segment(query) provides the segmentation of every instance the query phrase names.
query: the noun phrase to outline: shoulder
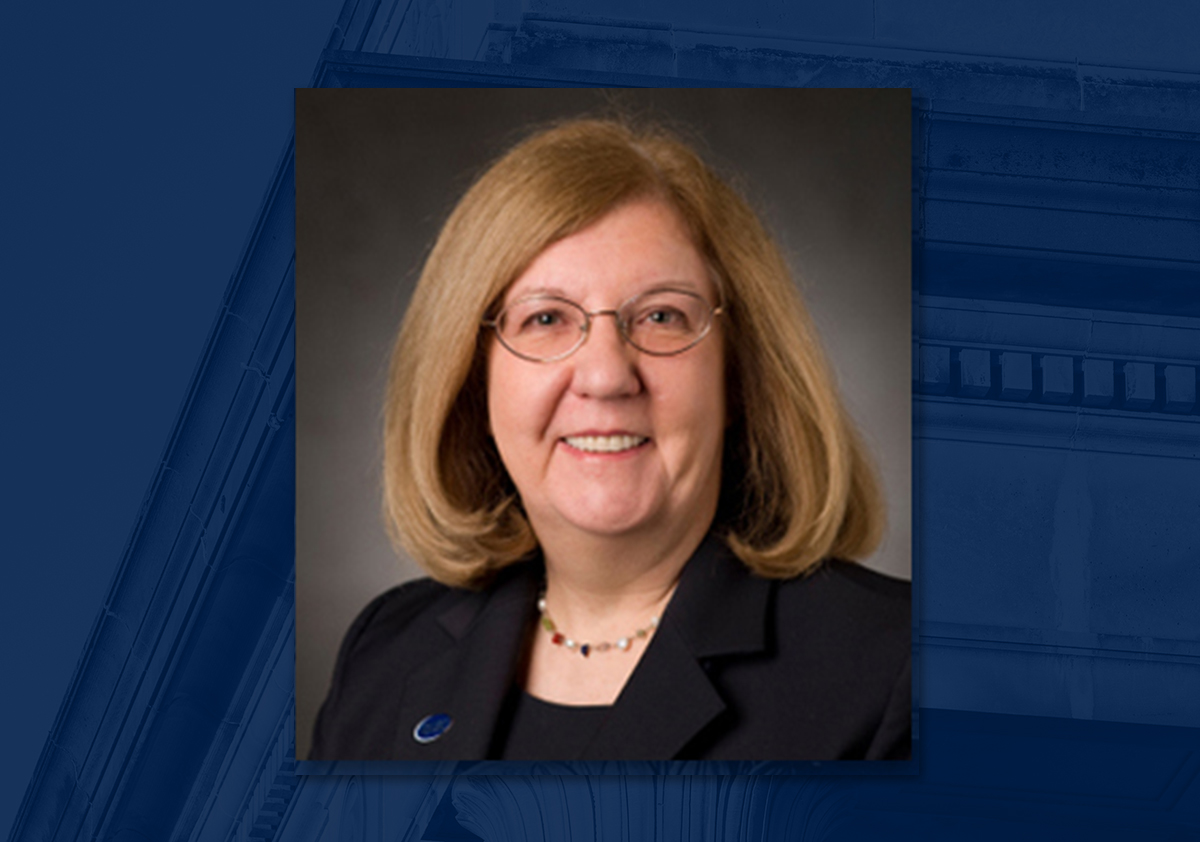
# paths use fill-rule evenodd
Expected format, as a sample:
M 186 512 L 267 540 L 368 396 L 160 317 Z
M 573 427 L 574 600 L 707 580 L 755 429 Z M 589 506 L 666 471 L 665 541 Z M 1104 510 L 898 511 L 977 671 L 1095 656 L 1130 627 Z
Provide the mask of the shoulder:
M 402 630 L 418 617 L 454 591 L 450 588 L 429 578 L 420 578 L 397 586 L 376 597 L 362 610 L 349 629 L 346 638 L 348 643 L 369 631 L 383 628 L 392 632 Z
M 422 578 L 407 582 L 391 589 L 375 598 L 361 611 L 346 633 L 339 652 L 334 679 L 335 688 L 346 677 L 342 674 L 354 664 L 384 656 L 394 664 L 393 654 L 397 650 L 413 652 L 412 642 L 426 639 L 435 644 L 441 641 L 442 636 L 437 634 L 437 619 L 442 613 L 470 593 L 443 585 L 429 578 Z
M 821 719 L 833 733 L 840 733 L 845 741 L 834 754 L 841 757 L 902 758 L 910 753 L 911 653 L 911 583 L 881 574 L 853 562 L 829 560 L 808 576 L 783 582 L 778 587 L 775 607 L 776 642 L 787 663 L 800 670 L 822 676 L 820 697 L 807 700 L 807 707 L 830 704 Z
M 310 759 L 336 759 L 376 757 L 391 744 L 394 726 L 387 721 L 391 702 L 402 687 L 409 672 L 424 659 L 448 645 L 449 638 L 440 628 L 438 619 L 455 600 L 459 592 L 426 578 L 402 584 L 373 599 L 358 615 L 343 638 L 334 669 L 329 691 L 316 720 Z
M 906 601 L 910 598 L 911 582 L 878 572 L 860 563 L 833 558 L 827 558 L 806 575 L 782 581 L 786 584 L 810 583 L 858 594 L 867 599 L 880 599 L 891 602 Z
M 832 559 L 823 562 L 812 572 L 804 576 L 782 581 L 778 588 L 780 600 L 790 606 L 820 613 L 824 621 L 839 618 L 850 624 L 889 627 L 902 626 L 907 630 L 911 624 L 911 583 L 882 574 L 856 563 Z
M 394 588 L 373 600 L 352 624 L 343 641 L 328 694 L 316 720 L 310 759 L 396 759 L 398 723 L 415 724 L 416 708 L 425 708 L 424 713 L 446 709 L 453 698 L 471 698 L 469 707 L 479 701 L 481 676 L 498 665 L 505 670 L 509 656 L 504 631 L 520 630 L 536 589 L 536 569 L 502 570 L 486 588 L 476 591 L 448 587 L 424 578 Z
M 781 643 L 791 640 L 822 641 L 822 648 L 833 661 L 848 666 L 855 664 L 877 675 L 895 674 L 909 659 L 911 633 L 911 583 L 876 572 L 855 563 L 830 560 L 806 576 L 779 582 L 774 609 L 775 627 Z
M 714 759 L 777 758 L 802 759 L 869 759 L 905 756 L 909 751 L 911 584 L 851 563 L 827 559 L 809 574 L 784 580 L 759 578 L 730 556 L 713 553 L 713 563 L 691 579 L 703 586 L 688 592 L 693 604 L 687 607 L 685 633 L 694 651 L 716 652 L 721 642 L 741 647 L 702 664 L 727 706 L 722 719 L 689 748 L 697 755 Z

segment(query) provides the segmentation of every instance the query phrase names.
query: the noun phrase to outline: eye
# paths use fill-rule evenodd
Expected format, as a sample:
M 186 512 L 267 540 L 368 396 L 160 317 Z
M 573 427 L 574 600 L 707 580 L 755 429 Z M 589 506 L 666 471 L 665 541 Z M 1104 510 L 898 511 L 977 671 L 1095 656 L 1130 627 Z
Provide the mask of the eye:
M 579 321 L 579 317 L 573 314 L 570 307 L 565 304 L 542 300 L 520 302 L 512 308 L 507 315 L 504 331 L 507 335 L 534 335 L 560 332 L 570 328 Z
M 646 329 L 679 331 L 688 329 L 690 321 L 686 312 L 679 308 L 658 303 L 639 312 L 634 321 L 635 326 L 639 326 Z
M 654 324 L 665 325 L 677 324 L 686 320 L 683 314 L 679 311 L 672 308 L 659 308 L 649 312 L 644 319 Z
M 562 323 L 563 317 L 561 313 L 555 310 L 541 310 L 527 316 L 522 323 L 522 329 L 535 328 L 542 328 L 553 327 Z

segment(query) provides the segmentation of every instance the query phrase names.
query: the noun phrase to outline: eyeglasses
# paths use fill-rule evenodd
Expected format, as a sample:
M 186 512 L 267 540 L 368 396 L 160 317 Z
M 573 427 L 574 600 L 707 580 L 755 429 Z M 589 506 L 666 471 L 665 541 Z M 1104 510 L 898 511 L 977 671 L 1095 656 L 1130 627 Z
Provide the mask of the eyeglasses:
M 613 315 L 623 339 L 641 352 L 655 356 L 670 356 L 682 353 L 699 343 L 710 331 L 714 317 L 724 312 L 722 307 L 713 307 L 702 296 L 686 290 L 656 289 L 633 296 L 616 309 L 587 311 L 578 303 L 555 295 L 539 294 L 519 299 L 509 304 L 493 320 L 484 320 L 483 325 L 494 329 L 502 345 L 518 357 L 535 362 L 554 362 L 568 357 L 586 342 L 594 316 Z

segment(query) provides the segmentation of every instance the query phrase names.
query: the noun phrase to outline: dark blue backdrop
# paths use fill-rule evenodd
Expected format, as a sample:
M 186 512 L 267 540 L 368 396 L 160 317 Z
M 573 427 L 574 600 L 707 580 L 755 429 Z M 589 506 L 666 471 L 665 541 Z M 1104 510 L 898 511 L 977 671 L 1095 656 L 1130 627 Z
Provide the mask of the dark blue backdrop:
M 4 513 L 3 665 L 10 730 L 0 813 L 15 839 L 229 839 L 678 838 L 920 837 L 1189 838 L 1200 832 L 1200 558 L 1196 369 L 1200 362 L 1199 14 L 1186 3 L 1104 7 L 1064 1 L 967 14 L 935 1 L 809 5 L 634 4 L 371 2 L 262 8 L 207 3 L 181 12 L 146 3 L 116 12 L 27 5 L 7 10 L 3 231 Z M 918 777 L 473 777 L 452 766 L 429 778 L 296 777 L 290 751 L 292 287 L 291 87 L 317 84 L 771 84 L 904 86 L 914 88 L 914 251 L 921 718 Z

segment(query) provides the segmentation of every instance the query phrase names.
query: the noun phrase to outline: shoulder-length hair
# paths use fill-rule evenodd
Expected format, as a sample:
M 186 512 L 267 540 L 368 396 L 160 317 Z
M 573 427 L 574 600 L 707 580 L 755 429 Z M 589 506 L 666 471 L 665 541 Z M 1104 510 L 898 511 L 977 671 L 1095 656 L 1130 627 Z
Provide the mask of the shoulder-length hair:
M 721 495 L 714 527 L 743 562 L 762 576 L 786 578 L 805 573 L 827 556 L 858 559 L 872 552 L 882 531 L 883 509 L 874 474 L 858 436 L 841 403 L 816 336 L 781 253 L 750 206 L 687 145 L 661 127 L 638 128 L 613 120 L 572 120 L 532 135 L 501 157 L 469 189 L 444 224 L 419 279 L 393 352 L 385 413 L 384 503 L 392 538 L 439 580 L 454 586 L 479 586 L 496 570 L 532 554 L 538 543 L 488 430 L 486 344 L 480 328 L 508 288 L 546 247 L 583 229 L 623 202 L 647 198 L 662 200 L 678 212 L 717 280 L 724 301 L 728 406 Z

